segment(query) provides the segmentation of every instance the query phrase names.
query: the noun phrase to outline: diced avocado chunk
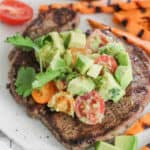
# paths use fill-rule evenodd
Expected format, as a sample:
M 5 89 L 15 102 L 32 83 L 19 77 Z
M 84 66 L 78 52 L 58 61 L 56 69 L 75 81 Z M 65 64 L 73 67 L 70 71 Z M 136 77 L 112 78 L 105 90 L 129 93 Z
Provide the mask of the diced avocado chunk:
M 70 38 L 70 31 L 63 31 L 65 32 L 61 32 L 60 35 L 64 42 L 65 49 L 66 48 L 68 48 L 68 46 Z
M 68 48 L 84 48 L 86 44 L 86 35 L 83 33 L 78 32 L 74 32 L 72 31 L 70 35 L 70 39 L 69 43 Z
M 112 75 L 113 74 L 111 74 L 108 72 L 106 70 L 102 78 L 101 83 L 102 83 L 99 89 L 99 92 L 101 96 L 102 96 L 105 101 L 110 100 L 114 100 L 112 101 L 117 102 L 124 96 L 125 92 L 116 81 Z
M 95 38 L 94 36 L 90 43 L 91 48 L 96 51 L 96 49 L 97 51 L 100 45 L 101 41 L 101 40 L 98 34 L 97 36 L 96 34 Z
M 93 64 L 90 68 L 87 73 L 88 76 L 91 77 L 96 78 L 100 73 L 103 67 L 102 65 L 97 64 Z
M 100 56 L 100 54 L 98 53 L 95 53 L 88 55 L 89 57 L 90 58 L 94 60 Z
M 138 141 L 136 136 L 117 136 L 115 139 L 115 146 L 121 149 L 122 150 L 137 150 L 137 145 Z
M 80 28 L 76 28 L 75 27 L 74 32 L 83 33 L 83 32 Z
M 73 79 L 69 82 L 68 86 L 67 91 L 71 93 L 73 95 L 82 95 L 91 91 L 95 88 L 95 85 L 93 81 L 89 78 L 82 77 L 78 77 Z
M 133 79 L 132 70 L 131 66 L 118 66 L 117 70 L 115 72 L 115 77 L 118 82 L 119 82 L 120 86 L 124 89 L 128 86 Z
M 86 56 L 79 54 L 77 60 L 75 67 L 76 67 L 76 68 L 81 74 L 85 74 L 88 70 L 93 64 L 93 60 L 89 58 Z
M 131 64 L 131 62 L 129 56 L 127 52 L 121 52 L 117 54 L 116 54 L 115 58 L 116 58 L 120 66 L 121 65 L 126 66 L 130 66 Z
M 60 70 L 61 69 L 62 70 L 66 68 L 66 64 L 65 60 L 60 57 L 60 53 L 58 50 L 57 53 L 56 52 L 51 62 L 50 63 L 50 68 L 53 70 Z
M 64 53 L 64 58 L 66 62 L 66 63 L 69 67 L 72 63 L 72 55 L 70 50 L 67 50 L 65 54 Z
M 125 48 L 122 43 L 118 42 L 111 42 L 113 43 L 109 43 L 100 49 L 99 52 L 102 54 L 107 54 L 113 56 L 117 56 L 115 55 L 121 52 L 121 51 L 125 51 Z
M 40 64 L 42 62 L 43 67 L 48 67 L 52 58 L 53 58 L 54 53 L 55 52 L 50 49 L 52 49 L 52 45 L 49 43 L 48 43 L 42 47 L 38 52 L 37 50 L 35 54 L 37 59 L 37 60 Z
M 49 34 L 52 40 L 53 46 L 53 50 L 59 50 L 62 54 L 64 52 L 65 48 L 64 49 L 64 44 L 62 39 L 58 33 L 59 32 L 50 32 Z
M 96 142 L 95 146 L 95 150 L 123 150 L 119 148 L 110 144 L 103 142 Z M 128 150 L 130 149 L 125 149 Z

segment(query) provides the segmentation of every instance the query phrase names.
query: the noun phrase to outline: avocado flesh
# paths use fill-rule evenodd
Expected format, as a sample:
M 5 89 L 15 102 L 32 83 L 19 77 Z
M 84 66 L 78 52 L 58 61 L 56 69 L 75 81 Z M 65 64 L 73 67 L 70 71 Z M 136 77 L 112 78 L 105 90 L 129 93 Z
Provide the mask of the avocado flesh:
M 98 77 L 103 67 L 102 65 L 94 64 L 90 67 L 90 68 L 87 73 L 88 76 L 94 78 Z
M 115 139 L 115 146 L 121 149 L 122 150 L 137 150 L 137 143 L 138 141 L 136 136 L 117 136 Z
M 38 52 L 35 52 L 35 55 L 38 62 L 40 63 L 40 61 L 41 61 L 44 68 L 48 67 L 50 62 L 53 57 L 54 53 L 54 51 L 51 51 L 52 47 L 53 46 L 49 43 L 48 43 L 42 47 Z
M 120 66 L 121 65 L 126 66 L 130 66 L 131 64 L 131 62 L 129 56 L 127 52 L 122 52 L 118 53 L 115 57 L 117 60 Z
M 86 35 L 83 33 L 78 32 L 74 32 L 72 31 L 70 35 L 70 40 L 68 46 L 68 48 L 84 48 L 86 44 Z
M 121 43 L 113 42 L 112 43 L 108 43 L 107 45 L 100 49 L 100 52 L 103 53 L 110 55 L 114 57 L 115 57 L 118 62 L 119 65 L 115 73 L 115 77 L 118 82 L 123 89 L 125 89 L 133 79 L 132 71 L 132 67 L 130 59 L 128 54 L 125 50 L 125 49 Z
M 70 66 L 71 66 L 73 60 L 72 59 L 72 55 L 70 50 L 67 50 L 65 54 L 64 55 L 64 59 L 67 65 Z
M 61 32 L 60 35 L 64 42 L 65 49 L 66 48 L 68 48 L 68 46 L 70 38 L 70 31 L 63 31 L 65 32 Z
M 95 35 L 97 36 L 93 37 L 92 41 L 90 43 L 91 48 L 95 51 L 97 51 L 101 43 L 101 39 L 100 39 L 99 35 Z
M 103 47 L 101 48 L 100 48 L 99 52 L 102 54 L 107 54 L 112 56 L 116 56 L 118 53 L 126 51 L 125 50 L 125 49 L 122 43 L 116 42 L 113 42 L 109 43 Z
M 79 54 L 77 60 L 75 67 L 81 74 L 85 74 L 88 70 L 93 64 L 93 60 L 89 58 L 86 56 Z
M 96 142 L 95 149 L 96 150 L 123 150 L 119 148 L 110 144 L 103 142 Z M 127 150 L 129 150 L 128 148 Z
M 53 32 L 49 33 L 49 34 L 52 40 L 53 46 L 52 45 L 53 49 L 54 50 L 58 50 L 62 53 L 65 51 L 64 44 L 62 39 L 58 33 L 59 32 Z
M 61 70 L 59 69 L 64 70 L 66 68 L 66 64 L 65 60 L 60 57 L 60 53 L 58 50 L 53 57 L 50 63 L 50 68 L 53 70 Z
M 132 70 L 130 67 L 126 66 L 119 66 L 116 71 L 115 73 L 115 77 L 118 82 L 119 82 L 120 86 L 124 89 L 128 86 L 133 79 Z
M 101 83 L 102 83 L 99 89 L 99 92 L 101 96 L 102 96 L 105 101 L 109 100 L 113 100 L 114 102 L 118 102 L 125 94 L 125 92 L 120 86 L 114 78 L 111 73 L 110 73 L 106 71 L 105 71 L 104 75 L 103 75 Z
M 132 67 L 131 62 L 129 56 L 126 52 L 121 52 L 116 55 L 117 62 L 118 60 L 119 65 L 116 71 L 115 72 L 115 77 L 116 79 L 124 90 L 130 83 L 133 79 L 132 71 Z
M 91 91 L 94 89 L 95 89 L 95 85 L 93 81 L 89 78 L 82 77 L 78 77 L 73 79 L 69 82 L 68 86 L 67 91 L 71 93 L 73 95 L 82 95 Z

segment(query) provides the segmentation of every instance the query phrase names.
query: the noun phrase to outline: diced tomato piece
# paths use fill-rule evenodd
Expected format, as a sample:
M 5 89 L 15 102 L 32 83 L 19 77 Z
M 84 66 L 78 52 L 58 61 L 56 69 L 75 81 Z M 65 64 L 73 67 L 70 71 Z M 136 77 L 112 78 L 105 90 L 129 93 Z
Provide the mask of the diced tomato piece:
M 5 23 L 12 25 L 17 25 L 22 24 L 26 22 L 31 19 L 32 19 L 33 15 L 33 9 L 28 5 L 22 2 L 15 0 L 5 0 L 0 3 L 0 20 Z
M 110 72 L 114 73 L 116 70 L 118 66 L 117 62 L 116 61 L 112 56 L 106 55 L 105 54 L 100 56 L 95 60 L 95 64 L 100 64 L 106 66 L 110 71 Z
M 82 96 L 78 96 L 75 103 L 75 110 L 76 114 L 79 119 L 80 120 L 85 123 L 90 125 L 94 125 L 98 123 L 101 123 L 103 118 L 105 109 L 105 105 L 104 101 L 101 97 L 96 91 L 91 91 L 93 92 L 90 92 Z

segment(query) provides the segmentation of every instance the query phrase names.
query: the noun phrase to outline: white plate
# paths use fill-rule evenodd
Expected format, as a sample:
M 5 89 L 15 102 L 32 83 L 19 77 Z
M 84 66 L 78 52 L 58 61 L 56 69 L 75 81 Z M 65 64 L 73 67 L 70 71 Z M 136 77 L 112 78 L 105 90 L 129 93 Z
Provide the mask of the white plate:
M 5 25 L 1 23 L 0 24 L 0 130 L 1 130 L 6 134 L 13 139 L 23 147 L 28 150 L 51 150 L 49 149 L 58 150 L 64 150 L 65 148 L 59 144 L 56 140 L 47 129 L 44 125 L 41 124 L 39 120 L 32 119 L 26 115 L 25 109 L 21 106 L 15 103 L 15 102 L 11 96 L 6 88 L 6 84 L 8 83 L 8 78 L 7 76 L 9 67 L 9 63 L 7 57 L 12 47 L 4 42 L 7 36 L 13 35 L 16 32 L 20 32 L 24 30 L 26 25 L 22 26 L 18 26 L 14 27 Z M 94 18 L 104 23 L 112 25 L 111 17 L 108 15 L 100 14 L 98 15 L 89 15 L 82 17 L 80 27 L 85 30 L 88 26 L 85 20 L 87 17 Z M 39 5 L 45 3 L 56 2 L 56 0 L 50 0 L 49 2 L 46 0 L 23 0 L 26 2 L 30 4 L 34 9 L 36 14 Z M 140 147 L 143 143 L 143 142 L 147 143 L 149 138 L 150 132 L 146 132 L 146 135 L 142 136 L 140 135 L 141 142 L 139 143 Z M 70 2 L 67 0 L 61 0 L 61 2 Z M 146 111 L 150 110 L 148 107 Z

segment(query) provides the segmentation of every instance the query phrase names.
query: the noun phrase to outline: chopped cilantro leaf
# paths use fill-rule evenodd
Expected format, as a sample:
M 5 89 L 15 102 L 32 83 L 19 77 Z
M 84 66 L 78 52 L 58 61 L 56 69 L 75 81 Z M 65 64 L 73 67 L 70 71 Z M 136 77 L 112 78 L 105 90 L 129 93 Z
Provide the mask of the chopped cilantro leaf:
M 31 51 L 32 49 L 37 50 L 39 49 L 37 45 L 28 37 L 24 37 L 21 35 L 17 33 L 17 34 L 11 37 L 8 37 L 6 40 L 6 42 L 11 44 L 17 47 L 21 47 L 25 49 L 22 50 L 27 51 Z
M 80 75 L 76 72 L 69 72 L 71 73 L 67 74 L 66 79 L 67 83 L 70 83 L 68 82 L 75 78 L 79 76 Z
M 120 94 L 120 89 L 116 88 L 113 88 L 109 90 L 110 95 L 111 93 L 111 98 L 113 99 Z
M 16 92 L 20 95 L 24 97 L 26 97 L 30 95 L 32 91 L 32 82 L 34 81 L 35 77 L 35 70 L 31 67 L 21 67 L 18 72 L 17 77 L 15 84 L 16 88 Z
M 34 89 L 37 88 L 41 88 L 42 86 L 50 81 L 55 79 L 61 75 L 61 74 L 60 70 L 47 70 L 46 72 L 42 72 L 36 75 L 35 80 L 32 84 L 32 88 Z

